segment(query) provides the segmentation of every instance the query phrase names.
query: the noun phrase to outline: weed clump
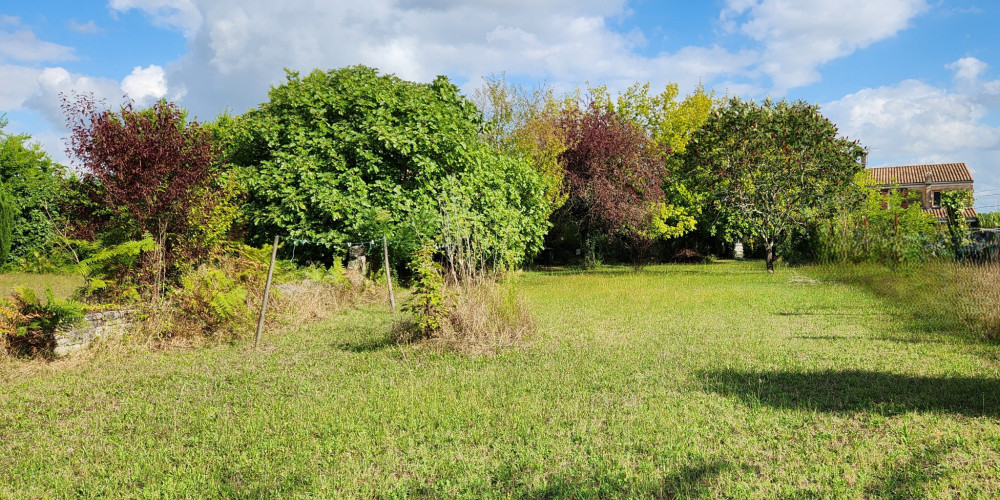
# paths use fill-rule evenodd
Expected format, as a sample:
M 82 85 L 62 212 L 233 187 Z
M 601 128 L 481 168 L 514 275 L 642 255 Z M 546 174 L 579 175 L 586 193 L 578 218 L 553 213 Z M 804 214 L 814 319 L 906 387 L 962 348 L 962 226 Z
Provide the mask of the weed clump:
M 496 276 L 461 277 L 453 272 L 448 274 L 454 278 L 446 283 L 444 267 L 432 260 L 429 248 L 419 253 L 414 266 L 415 279 L 413 293 L 405 309 L 411 316 L 397 322 L 392 329 L 399 342 L 419 341 L 448 350 L 470 353 L 492 353 L 517 345 L 534 332 L 535 327 L 525 303 L 511 283 L 501 281 Z

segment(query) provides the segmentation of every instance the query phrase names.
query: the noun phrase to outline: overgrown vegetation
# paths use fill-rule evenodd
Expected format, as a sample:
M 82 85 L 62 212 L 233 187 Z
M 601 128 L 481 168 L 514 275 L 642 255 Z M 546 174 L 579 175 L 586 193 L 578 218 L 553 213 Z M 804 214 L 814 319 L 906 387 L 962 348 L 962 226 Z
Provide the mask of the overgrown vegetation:
M 921 208 L 919 195 L 909 193 L 897 188 L 891 188 L 884 194 L 863 171 L 855 176 L 853 188 L 837 199 L 836 207 L 829 219 L 817 219 L 801 234 L 806 237 L 811 236 L 805 243 L 814 254 L 803 259 L 828 263 L 856 263 L 865 262 L 882 264 L 892 268 L 908 263 L 919 263 L 952 255 L 939 233 L 936 219 Z
M 180 245 L 189 227 L 192 206 L 210 208 L 220 196 L 207 196 L 204 190 L 220 173 L 216 149 L 211 132 L 195 121 L 188 121 L 186 112 L 173 103 L 161 101 L 146 109 L 136 109 L 128 99 L 117 112 L 106 109 L 87 95 L 64 97 L 63 107 L 71 133 L 70 150 L 82 170 L 82 184 L 99 210 L 83 210 L 86 216 L 76 221 L 105 245 L 119 245 L 151 238 L 154 246 L 145 245 L 137 252 L 138 261 L 129 266 L 142 292 L 155 300 L 160 297 L 170 275 L 174 277 L 182 261 L 193 261 L 203 257 Z
M 1000 340 L 1000 309 L 996 308 L 1000 300 L 1000 263 L 956 262 L 952 260 L 933 260 L 890 268 L 876 264 L 834 264 L 811 268 L 810 271 L 827 280 L 834 280 L 864 288 L 885 299 L 888 306 L 917 323 L 926 325 L 927 331 L 937 334 L 948 333 L 994 341 Z

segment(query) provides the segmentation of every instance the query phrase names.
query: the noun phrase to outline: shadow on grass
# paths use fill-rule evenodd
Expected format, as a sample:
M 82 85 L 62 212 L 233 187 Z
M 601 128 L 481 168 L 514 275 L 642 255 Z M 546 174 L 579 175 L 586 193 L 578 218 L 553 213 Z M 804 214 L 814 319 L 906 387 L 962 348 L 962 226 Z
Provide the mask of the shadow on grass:
M 994 418 L 1000 417 L 1000 380 L 984 378 L 960 377 L 925 377 L 856 370 L 828 371 L 808 373 L 776 371 L 749 372 L 730 370 L 704 372 L 700 374 L 705 389 L 740 400 L 750 406 L 766 405 L 777 408 L 833 412 L 869 412 L 890 415 L 913 411 L 950 413 L 973 417 L 984 416 Z
M 532 489 L 519 489 L 516 485 L 511 488 L 512 497 L 527 499 L 576 498 L 689 498 L 693 496 L 713 496 L 713 478 L 735 468 L 731 463 L 720 461 L 699 461 L 695 463 L 683 466 L 659 479 L 638 479 L 609 471 L 595 471 L 591 475 L 580 478 L 551 478 L 546 485 Z M 502 482 L 496 486 L 503 490 Z
M 357 353 L 377 352 L 400 344 L 393 333 L 382 330 L 367 328 L 351 328 L 349 333 L 353 340 L 334 343 L 333 346 L 339 350 Z
M 791 337 L 796 339 L 811 340 L 826 340 L 830 341 L 853 340 L 869 340 L 865 337 L 838 336 L 836 335 L 798 335 Z
M 572 480 L 556 479 L 544 487 L 516 495 L 519 498 L 538 499 L 561 498 L 618 498 L 622 497 L 643 498 L 687 498 L 694 496 L 711 494 L 711 479 L 732 468 L 731 464 L 715 461 L 698 463 L 682 467 L 657 481 L 631 482 L 615 475 L 600 475 L 584 480 Z

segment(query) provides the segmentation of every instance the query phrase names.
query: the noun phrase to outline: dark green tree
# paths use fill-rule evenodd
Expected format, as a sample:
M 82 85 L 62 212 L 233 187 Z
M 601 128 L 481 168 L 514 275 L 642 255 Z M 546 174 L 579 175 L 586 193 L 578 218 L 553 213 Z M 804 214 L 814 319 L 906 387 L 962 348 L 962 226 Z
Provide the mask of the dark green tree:
M 0 262 L 5 262 L 11 250 L 14 210 L 15 206 L 14 201 L 4 185 L 0 182 Z
M 61 165 L 54 164 L 38 144 L 31 143 L 31 136 L 24 134 L 11 134 L 4 131 L 7 121 L 0 114 L 0 182 L 4 185 L 13 203 L 10 209 L 12 211 L 10 249 L 9 255 L 0 260 L 1 266 L 15 259 L 29 257 L 48 248 L 53 242 L 52 217 L 58 217 L 57 210 L 65 178 L 65 170 Z
M 794 228 L 803 226 L 817 213 L 829 208 L 838 193 L 851 185 L 854 175 L 862 169 L 863 148 L 855 142 L 838 136 L 836 126 L 821 114 L 818 106 L 801 101 L 794 102 L 765 100 L 759 104 L 734 97 L 711 114 L 705 125 L 694 134 L 684 158 L 683 171 L 693 185 L 707 187 L 710 202 L 709 219 L 713 221 L 716 231 L 728 239 L 756 240 L 765 247 L 767 271 L 773 272 L 777 249 L 789 236 Z

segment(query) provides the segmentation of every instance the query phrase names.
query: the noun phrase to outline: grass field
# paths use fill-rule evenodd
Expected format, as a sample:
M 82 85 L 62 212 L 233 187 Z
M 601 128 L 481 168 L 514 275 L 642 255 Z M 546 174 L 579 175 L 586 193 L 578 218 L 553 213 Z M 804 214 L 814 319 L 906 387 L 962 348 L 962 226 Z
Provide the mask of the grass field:
M 386 306 L 351 311 L 315 327 L 267 338 L 259 353 L 240 345 L 148 353 L 98 353 L 86 361 L 16 362 L 0 367 L 0 495 L 12 497 L 108 496 L 457 497 L 581 498 L 703 496 L 753 497 L 994 496 L 1000 488 L 1000 348 L 954 332 L 927 331 L 927 322 L 913 322 L 863 287 L 809 279 L 810 271 L 781 269 L 770 277 L 757 262 L 653 267 L 638 273 L 616 268 L 590 273 L 527 273 L 520 280 L 540 330 L 529 345 L 491 357 L 451 354 L 392 343 L 387 332 L 394 315 Z
M 22 286 L 33 289 L 38 297 L 44 299 L 46 288 L 50 286 L 56 298 L 64 299 L 72 296 L 74 292 L 84 284 L 83 278 L 78 275 L 66 274 L 38 274 L 15 273 L 11 274 L 0 274 L 0 299 L 8 297 L 15 288 Z

